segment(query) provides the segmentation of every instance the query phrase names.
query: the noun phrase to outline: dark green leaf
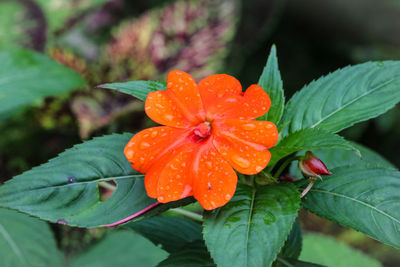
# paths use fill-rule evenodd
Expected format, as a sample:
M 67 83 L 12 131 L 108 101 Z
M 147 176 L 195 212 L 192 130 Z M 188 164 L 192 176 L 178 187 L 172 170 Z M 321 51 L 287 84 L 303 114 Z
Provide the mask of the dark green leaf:
M 278 256 L 276 265 L 273 267 L 324 267 L 324 265 L 321 265 L 313 263 L 301 261 L 295 259 L 287 258 L 283 258 L 279 257 Z
M 380 155 L 375 152 L 374 151 L 354 142 L 350 142 L 354 147 L 360 151 L 362 157 L 360 157 L 355 153 L 351 151 L 340 149 L 312 149 L 313 153 L 320 159 L 324 162 L 329 170 L 342 166 L 346 166 L 352 164 L 365 163 L 369 163 L 374 165 L 378 165 L 383 167 L 396 169 L 395 166 Z M 301 177 L 301 174 L 297 167 L 297 163 L 292 163 L 290 170 L 291 175 L 295 177 Z M 304 151 L 297 153 L 299 154 L 303 154 L 306 152 Z
M 171 254 L 168 258 L 160 263 L 157 267 L 212 267 L 216 266 L 211 258 L 203 241 L 199 240 L 191 243 L 185 246 L 185 248 L 181 250 Z
M 370 62 L 344 68 L 336 71 L 309 84 L 291 98 L 287 105 L 282 120 L 283 123 L 290 121 L 290 125 L 283 130 L 282 134 L 284 136 L 304 128 L 320 128 L 332 132 L 337 132 L 358 122 L 373 118 L 385 112 L 394 106 L 400 99 L 400 62 L 396 61 L 385 61 L 383 62 Z
M 170 253 L 179 252 L 187 243 L 202 239 L 202 232 L 201 225 L 198 223 L 184 218 L 176 217 L 154 217 L 127 224 L 126 227 L 132 229 L 150 240 L 157 245 L 161 245 L 163 249 Z
M 275 45 L 273 45 L 270 52 L 267 62 L 259 79 L 258 83 L 269 95 L 271 99 L 271 106 L 269 112 L 263 116 L 257 119 L 261 120 L 265 120 L 273 122 L 276 124 L 278 124 L 282 116 L 284 108 L 285 100 L 283 88 L 283 84 L 279 70 L 278 66 L 278 62 Z
M 294 223 L 290 233 L 280 254 L 282 258 L 288 258 L 297 259 L 300 255 L 302 247 L 302 237 L 301 228 L 299 222 L 296 220 Z
M 301 260 L 313 262 L 331 267 L 378 267 L 382 266 L 379 262 L 358 250 L 354 249 L 343 243 L 341 243 L 330 237 L 319 234 L 306 234 L 304 236 L 303 249 L 300 258 Z
M 11 208 L 54 222 L 66 223 L 72 226 L 93 227 L 112 223 L 118 221 L 143 209 L 156 202 L 156 200 L 148 197 L 144 187 L 143 175 L 135 172 L 123 154 L 124 147 L 132 136 L 132 134 L 115 134 L 107 136 L 100 137 L 76 146 L 64 152 L 57 157 L 42 165 L 15 177 L 0 187 L 0 206 Z M 99 201 L 98 183 L 112 180 L 117 183 L 117 189 L 107 201 Z M 191 197 L 182 200 L 165 204 L 161 204 L 149 211 L 146 215 L 154 215 L 169 208 L 183 205 L 192 202 Z
M 105 238 L 85 252 L 72 259 L 70 267 L 92 267 L 129 266 L 137 266 L 150 267 L 155 266 L 161 261 L 167 257 L 168 253 L 159 248 L 143 237 L 129 230 L 124 230 L 120 231 L 114 231 L 109 233 Z
M 322 217 L 332 220 L 361 232 L 389 245 L 400 248 L 400 196 L 399 192 L 400 184 L 400 172 L 394 169 L 389 169 L 361 164 L 344 167 L 340 167 L 332 170 L 333 175 L 325 178 L 322 182 L 317 182 L 303 200 L 303 206 L 312 212 Z M 305 187 L 307 182 L 303 181 L 299 183 L 301 187 Z
M 204 218 L 204 236 L 206 244 L 212 256 L 217 264 L 222 267 L 229 266 L 268 266 L 272 264 L 283 245 L 297 216 L 300 205 L 299 193 L 297 189 L 293 184 L 285 183 L 270 185 L 255 189 L 246 185 L 239 184 L 235 194 L 231 201 L 221 208 L 205 213 Z
M 116 91 L 125 93 L 135 97 L 139 99 L 140 100 L 145 101 L 148 94 L 149 93 L 153 91 L 166 90 L 166 86 L 164 83 L 153 81 L 130 81 L 128 82 L 118 83 L 114 83 L 104 84 L 99 86 L 97 86 L 102 88 L 116 90 Z
M 54 237 L 47 223 L 41 221 L 24 214 L 21 214 L 15 211 L 0 208 L 0 266 L 19 266 L 23 267 L 34 266 L 63 266 L 63 256 L 58 250 Z
M 14 110 L 22 106 L 29 104 L 34 101 L 49 96 L 53 96 L 65 93 L 82 86 L 85 84 L 82 78 L 77 74 L 71 70 L 57 63 L 44 55 L 31 51 L 19 49 L 11 50 L 0 50 L 0 117 L 4 118 L 12 115 Z
M 308 150 L 322 148 L 327 148 L 331 149 L 338 148 L 346 150 L 352 150 L 359 154 L 359 151 L 350 143 L 343 138 L 335 134 L 331 133 L 318 129 L 305 129 L 298 131 L 291 134 L 282 139 L 277 145 L 270 149 L 272 156 L 270 161 L 269 166 L 274 166 L 276 163 L 278 161 L 284 157 L 301 150 Z

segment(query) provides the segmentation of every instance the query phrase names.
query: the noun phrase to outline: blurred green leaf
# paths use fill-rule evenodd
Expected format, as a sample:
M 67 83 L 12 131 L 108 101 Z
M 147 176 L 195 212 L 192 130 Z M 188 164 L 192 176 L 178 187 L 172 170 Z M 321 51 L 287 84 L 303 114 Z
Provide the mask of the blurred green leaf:
M 212 256 L 217 264 L 222 267 L 229 266 L 268 266 L 272 264 L 284 243 L 296 218 L 300 205 L 299 193 L 296 187 L 292 184 L 280 183 L 282 184 L 270 185 L 256 189 L 239 183 L 235 194 L 231 201 L 221 208 L 204 213 L 204 218 L 203 231 L 206 244 Z
M 128 230 L 120 230 L 108 233 L 106 237 L 87 251 L 80 254 L 73 258 L 69 266 L 72 267 L 99 267 L 122 266 L 128 266 L 149 267 L 156 266 L 158 262 L 164 260 L 168 255 L 168 253 L 159 248 L 140 235 Z
M 303 150 L 308 150 L 322 148 L 327 148 L 331 149 L 338 148 L 345 150 L 351 150 L 355 152 L 360 156 L 360 152 L 350 143 L 340 136 L 320 129 L 309 128 L 307 129 L 299 130 L 283 138 L 277 145 L 270 149 L 271 154 L 271 158 L 269 166 L 274 166 L 280 159 L 298 151 Z
M 121 220 L 154 204 L 156 200 L 148 197 L 144 187 L 143 174 L 135 172 L 123 154 L 123 149 L 133 135 L 132 134 L 116 134 L 95 138 L 69 149 L 47 163 L 33 169 L 15 177 L 0 187 L 0 206 L 15 209 L 52 222 L 57 222 L 73 226 L 88 227 L 95 227 L 112 223 Z M 147 212 L 145 216 L 157 214 L 170 208 L 185 205 L 192 202 L 193 198 L 186 198 L 182 200 L 158 205 Z M 110 198 L 104 201 L 100 201 L 99 184 L 114 180 L 118 187 Z
M 103 84 L 99 86 L 98 87 L 115 90 L 118 92 L 122 92 L 128 94 L 137 98 L 140 100 L 145 101 L 147 96 L 150 92 L 162 90 L 166 90 L 166 86 L 164 83 L 153 81 L 128 81 L 130 82 L 119 83 L 115 83 Z
M 284 136 L 302 129 L 309 128 L 319 128 L 331 132 L 337 132 L 351 126 L 355 123 L 379 116 L 391 108 L 400 101 L 400 62 L 396 61 L 384 61 L 382 62 L 370 62 L 344 68 L 336 71 L 311 83 L 295 94 L 290 100 L 287 105 L 282 119 L 282 123 L 291 122 L 289 126 L 285 128 L 281 134 Z
M 400 195 L 398 190 L 400 187 L 400 172 L 394 169 L 390 169 L 362 164 L 343 166 L 332 170 L 333 176 L 325 177 L 322 182 L 317 181 L 313 187 L 303 199 L 303 207 L 320 216 L 339 223 L 345 226 L 350 227 L 384 243 L 400 248 Z M 300 180 L 299 185 L 304 188 L 308 183 Z
M 315 264 L 315 263 L 306 262 L 294 259 L 288 258 L 283 258 L 279 257 L 278 256 L 276 265 L 273 267 L 324 267 L 324 265 Z
M 198 240 L 202 240 L 202 229 L 199 223 L 184 218 L 176 217 L 162 217 L 158 216 L 158 217 L 147 218 L 139 221 L 127 224 L 126 227 L 133 230 L 152 241 L 156 245 L 160 245 L 165 250 L 170 253 L 178 252 L 189 243 Z
M 173 253 L 165 260 L 160 263 L 157 267 L 212 267 L 216 266 L 211 258 L 209 253 L 203 241 L 198 240 L 187 245 L 182 249 Z
M 13 111 L 18 108 L 45 97 L 59 95 L 80 87 L 85 84 L 84 80 L 77 74 L 71 70 L 57 63 L 45 56 L 35 52 L 21 49 L 15 49 L 11 50 L 0 50 L 0 117 L 4 118 L 13 115 Z
M 271 99 L 271 106 L 268 113 L 257 119 L 264 120 L 273 122 L 276 124 L 278 124 L 282 116 L 284 108 L 285 100 L 283 88 L 283 84 L 279 70 L 278 66 L 278 62 L 275 45 L 273 45 L 270 52 L 267 62 L 259 79 L 258 83 L 269 95 Z
M 378 261 L 366 255 L 360 251 L 356 250 L 345 244 L 337 241 L 331 237 L 326 236 L 319 234 L 305 234 L 303 240 L 303 249 L 301 254 L 300 259 L 306 261 L 310 261 L 325 265 L 329 267 L 378 267 L 382 266 Z
M 15 211 L 0 208 L 0 266 L 21 266 L 25 267 L 32 266 L 63 266 L 63 256 L 57 248 L 56 242 L 50 228 L 46 223 L 27 215 L 21 214 Z
M 292 228 L 283 248 L 282 249 L 280 255 L 284 258 L 288 258 L 297 259 L 300 255 L 302 248 L 302 237 L 301 228 L 299 222 L 296 220 L 294 223 Z

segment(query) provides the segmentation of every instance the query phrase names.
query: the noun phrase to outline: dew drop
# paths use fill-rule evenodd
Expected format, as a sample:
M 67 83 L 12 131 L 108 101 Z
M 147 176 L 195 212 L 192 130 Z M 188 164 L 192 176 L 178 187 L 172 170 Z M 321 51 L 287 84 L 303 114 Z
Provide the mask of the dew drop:
M 158 103 L 155 105 L 155 106 L 161 109 L 164 109 L 164 106 Z
M 173 115 L 169 114 L 165 114 L 164 117 L 165 119 L 169 121 L 173 119 Z
M 231 195 L 230 194 L 226 194 L 225 196 L 225 200 L 227 200 L 227 201 L 231 199 Z
M 151 136 L 152 138 L 153 136 L 153 138 L 157 136 L 158 132 L 157 134 L 157 131 L 152 131 Z
M 64 219 L 59 219 L 56 221 L 58 224 L 67 225 L 68 225 L 68 222 Z
M 128 159 L 129 160 L 133 159 L 134 155 L 134 151 L 133 150 L 129 150 L 126 152 L 126 156 Z
M 159 196 L 158 199 L 159 203 L 160 202 L 164 201 L 164 197 L 163 196 Z
M 249 123 L 248 124 L 244 124 L 242 125 L 242 129 L 249 131 L 253 130 L 257 127 L 253 124 Z
M 263 170 L 263 167 L 259 166 L 257 166 L 256 169 L 257 172 L 259 172 Z
M 170 186 L 167 185 L 165 188 L 167 191 L 170 189 Z
M 140 149 L 145 149 L 150 147 L 150 144 L 146 142 L 142 142 L 140 145 Z
M 242 168 L 246 168 L 250 166 L 250 162 L 247 160 L 235 154 L 231 158 L 233 162 Z
M 71 183 L 75 183 L 75 181 L 76 181 L 74 177 L 70 176 L 67 177 L 68 183 L 73 184 Z

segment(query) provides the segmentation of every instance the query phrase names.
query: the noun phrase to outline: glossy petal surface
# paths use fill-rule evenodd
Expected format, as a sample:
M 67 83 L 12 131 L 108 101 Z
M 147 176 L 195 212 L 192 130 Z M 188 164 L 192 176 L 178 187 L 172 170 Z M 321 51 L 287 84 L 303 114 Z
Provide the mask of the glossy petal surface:
M 194 197 L 197 199 L 204 209 L 209 210 L 222 206 L 228 202 L 232 197 L 235 191 L 237 182 L 237 176 L 235 172 L 229 164 L 219 153 L 210 140 L 207 144 L 200 146 L 196 156 L 193 161 L 193 168 L 194 176 L 193 185 Z
M 129 141 L 124 150 L 125 156 L 127 157 L 128 161 L 132 163 L 132 167 L 139 172 L 146 173 L 150 167 L 165 154 L 176 148 L 185 144 L 188 142 L 186 137 L 190 130 L 186 129 L 181 129 L 163 126 L 159 127 L 155 127 L 146 129 L 138 133 Z

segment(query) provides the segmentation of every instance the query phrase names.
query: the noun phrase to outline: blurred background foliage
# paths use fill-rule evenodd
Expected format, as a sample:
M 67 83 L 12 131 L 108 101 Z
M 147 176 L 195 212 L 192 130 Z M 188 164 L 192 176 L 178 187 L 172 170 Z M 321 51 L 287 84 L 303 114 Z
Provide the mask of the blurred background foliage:
M 80 74 L 86 79 L 88 85 L 71 93 L 39 100 L 6 120 L 0 121 L 0 182 L 42 163 L 80 140 L 114 132 L 133 132 L 153 124 L 143 113 L 143 104 L 126 95 L 117 94 L 95 87 L 103 83 L 132 80 L 165 80 L 168 70 L 177 69 L 189 72 L 198 80 L 213 73 L 226 73 L 236 76 L 242 83 L 244 88 L 257 81 L 265 63 L 270 46 L 276 44 L 287 99 L 305 84 L 321 76 L 344 66 L 372 60 L 400 60 L 400 0 L 340 0 L 332 1 L 310 0 L 195 0 L 189 1 L 149 0 L 0 0 L 0 49 L 22 47 L 43 53 Z M 341 134 L 379 152 L 399 167 L 400 135 L 400 109 L 397 107 L 380 117 L 357 125 Z M 388 266 L 400 266 L 399 252 L 361 234 L 303 212 L 300 217 L 303 229 L 334 235 L 340 240 L 366 252 Z M 75 252 L 99 237 L 98 233 L 53 226 L 56 230 L 59 245 L 69 253 Z

